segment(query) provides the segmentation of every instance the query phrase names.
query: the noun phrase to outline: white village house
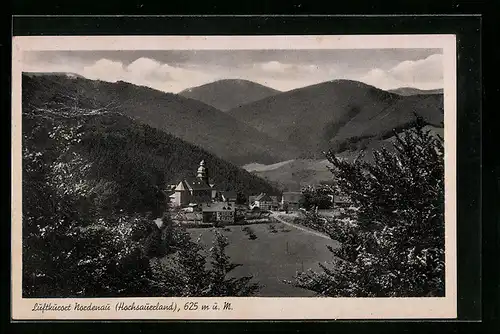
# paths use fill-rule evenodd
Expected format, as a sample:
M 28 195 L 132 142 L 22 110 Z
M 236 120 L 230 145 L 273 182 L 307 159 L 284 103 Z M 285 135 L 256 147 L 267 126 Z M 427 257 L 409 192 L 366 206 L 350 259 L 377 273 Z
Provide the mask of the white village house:
M 258 208 L 262 210 L 271 211 L 275 211 L 279 210 L 280 205 L 279 200 L 279 196 L 275 196 L 269 195 L 265 193 L 260 193 L 259 195 L 253 196 L 249 196 L 249 208 L 251 209 Z
M 203 203 L 202 206 L 203 218 L 203 222 L 219 223 L 226 224 L 233 223 L 235 220 L 235 205 L 229 202 L 216 202 L 214 203 Z

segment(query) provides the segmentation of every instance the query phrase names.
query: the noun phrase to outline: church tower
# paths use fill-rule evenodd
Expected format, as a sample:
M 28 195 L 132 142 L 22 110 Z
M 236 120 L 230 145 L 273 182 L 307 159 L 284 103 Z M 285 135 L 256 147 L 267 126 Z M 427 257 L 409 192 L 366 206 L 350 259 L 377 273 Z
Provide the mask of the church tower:
M 209 178 L 207 170 L 205 166 L 205 162 L 206 161 L 202 160 L 199 165 L 197 172 L 197 179 L 203 182 L 208 185 L 209 183 Z

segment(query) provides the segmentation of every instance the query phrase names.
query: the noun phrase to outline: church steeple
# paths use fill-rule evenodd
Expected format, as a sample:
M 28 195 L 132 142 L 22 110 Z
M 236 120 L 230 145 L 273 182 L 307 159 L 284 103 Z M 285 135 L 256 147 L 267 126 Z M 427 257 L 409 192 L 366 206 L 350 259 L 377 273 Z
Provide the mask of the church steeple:
M 202 160 L 199 165 L 198 169 L 197 170 L 197 178 L 201 181 L 203 181 L 208 184 L 208 174 L 205 166 L 205 162 L 206 161 Z

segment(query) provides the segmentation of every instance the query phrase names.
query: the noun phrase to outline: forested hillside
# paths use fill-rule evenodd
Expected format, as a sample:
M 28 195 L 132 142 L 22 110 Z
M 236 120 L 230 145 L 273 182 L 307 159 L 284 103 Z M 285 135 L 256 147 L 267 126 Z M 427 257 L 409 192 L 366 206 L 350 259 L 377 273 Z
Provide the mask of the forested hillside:
M 197 147 L 172 136 L 132 120 L 115 112 L 92 115 L 76 115 L 68 117 L 45 112 L 40 114 L 32 113 L 23 114 L 24 147 L 34 154 L 41 154 L 46 165 L 51 165 L 60 160 L 61 178 L 63 169 L 68 175 L 67 185 L 92 182 L 103 188 L 95 194 L 101 197 L 109 193 L 108 204 L 130 212 L 144 212 L 151 211 L 160 212 L 164 209 L 165 199 L 163 192 L 167 184 L 177 181 L 186 176 L 193 176 L 200 160 L 204 159 L 218 188 L 222 190 L 232 190 L 246 194 L 276 191 L 263 180 Z
M 336 153 L 363 149 L 372 142 L 382 140 L 393 135 L 393 130 L 401 131 L 411 127 L 416 114 L 422 117 L 427 124 L 440 127 L 443 120 L 443 94 L 403 96 L 388 92 L 360 82 L 348 80 L 334 80 L 285 92 L 251 103 L 231 109 L 228 113 L 237 119 L 267 134 L 301 149 L 303 157 L 324 159 L 323 151 L 333 149 Z
M 114 83 L 68 76 L 64 75 L 34 75 L 26 72 L 23 76 L 23 97 L 29 103 L 39 108 L 43 108 L 46 103 L 50 101 L 52 109 L 60 107 L 86 107 L 94 109 L 104 108 L 108 110 L 117 109 L 121 113 L 132 118 L 137 121 L 172 135 L 204 149 L 226 160 L 239 165 L 253 162 L 272 163 L 295 157 L 298 153 L 293 147 L 253 128 L 237 120 L 223 112 L 199 101 L 188 98 L 175 94 L 162 92 L 146 87 L 138 86 L 121 81 Z

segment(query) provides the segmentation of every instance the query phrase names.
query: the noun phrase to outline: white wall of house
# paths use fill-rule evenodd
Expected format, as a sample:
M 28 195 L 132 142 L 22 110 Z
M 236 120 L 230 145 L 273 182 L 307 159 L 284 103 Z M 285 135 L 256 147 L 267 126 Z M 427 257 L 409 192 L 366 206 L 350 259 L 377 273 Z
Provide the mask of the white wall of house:
M 170 204 L 175 207 L 177 207 L 181 206 L 181 196 L 180 192 L 176 192 L 171 195 L 170 196 Z
M 217 214 L 217 218 L 219 221 L 228 223 L 230 222 L 234 222 L 234 211 L 218 211 Z
M 262 210 L 270 210 L 277 209 L 279 206 L 279 202 L 260 201 L 255 201 L 252 203 L 250 203 L 250 209 L 252 209 L 256 207 L 260 208 Z
M 189 192 L 185 191 L 176 191 L 175 193 L 170 196 L 171 201 L 170 202 L 172 206 L 177 207 L 186 205 L 189 201 Z
M 250 209 L 254 209 L 255 207 L 259 207 L 260 209 L 260 201 L 252 201 L 254 202 L 250 203 L 249 204 Z

